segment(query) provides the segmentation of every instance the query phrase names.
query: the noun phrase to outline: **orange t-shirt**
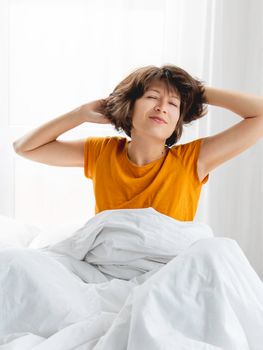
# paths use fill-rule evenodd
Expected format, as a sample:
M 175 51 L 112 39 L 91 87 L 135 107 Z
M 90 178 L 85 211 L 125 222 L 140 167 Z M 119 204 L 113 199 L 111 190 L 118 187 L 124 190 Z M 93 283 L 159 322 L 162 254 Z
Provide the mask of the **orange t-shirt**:
M 160 212 L 166 215 L 182 221 L 193 221 L 197 208 L 202 186 L 208 181 L 209 173 L 200 183 L 197 173 L 197 161 L 201 142 L 201 138 L 185 144 L 172 146 L 168 151 L 166 155 L 161 158 L 142 166 L 137 166 L 128 158 L 127 149 L 129 140 L 125 137 L 116 136 L 98 137 L 86 137 L 84 147 L 84 171 L 85 177 L 92 179 L 96 205 L 95 206 L 95 214 L 104 210 L 119 209 L 142 208 L 151 207 Z

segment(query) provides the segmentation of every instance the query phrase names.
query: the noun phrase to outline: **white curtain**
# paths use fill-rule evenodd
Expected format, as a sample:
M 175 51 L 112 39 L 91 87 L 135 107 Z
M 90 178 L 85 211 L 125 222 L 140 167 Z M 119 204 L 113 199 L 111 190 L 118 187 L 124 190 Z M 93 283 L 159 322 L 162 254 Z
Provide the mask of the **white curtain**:
M 263 96 L 263 6 L 262 1 L 232 0 L 228 1 L 215 1 L 211 3 L 210 14 L 207 22 L 209 27 L 206 31 L 208 45 L 205 51 L 205 58 L 203 63 L 205 80 L 211 85 L 221 88 L 234 89 Z M 262 258 L 263 248 L 263 139 L 243 153 L 214 170 L 211 175 L 206 204 L 206 222 L 211 225 L 217 235 L 231 237 L 239 243 L 249 260 L 263 280 L 263 262 Z M 207 124 L 207 135 L 215 134 L 229 127 L 239 121 L 240 117 L 226 110 L 216 107 L 211 107 Z
M 72 109 L 85 102 L 106 96 L 110 93 L 117 83 L 133 70 L 143 65 L 172 63 L 180 66 L 196 77 L 215 87 L 233 89 L 263 95 L 263 30 L 262 26 L 263 8 L 261 1 L 237 0 L 118 0 L 111 1 L 75 0 L 3 0 L 0 4 L 0 71 L 1 75 L 0 86 L 0 148 L 1 181 L 0 186 L 0 213 L 42 226 L 74 222 L 84 222 L 94 215 L 94 200 L 92 182 L 84 178 L 83 169 L 52 167 L 24 159 L 16 155 L 11 147 L 13 141 L 35 127 Z M 263 279 L 263 199 L 263 145 L 262 140 L 247 151 L 211 172 L 209 181 L 203 188 L 195 220 L 207 222 L 212 228 L 216 236 L 225 236 L 233 238 L 239 243 L 259 275 Z M 181 143 L 217 133 L 240 121 L 240 117 L 229 111 L 209 105 L 207 116 L 185 128 Z M 62 135 L 59 139 L 72 139 L 96 135 L 119 135 L 111 126 L 86 123 Z

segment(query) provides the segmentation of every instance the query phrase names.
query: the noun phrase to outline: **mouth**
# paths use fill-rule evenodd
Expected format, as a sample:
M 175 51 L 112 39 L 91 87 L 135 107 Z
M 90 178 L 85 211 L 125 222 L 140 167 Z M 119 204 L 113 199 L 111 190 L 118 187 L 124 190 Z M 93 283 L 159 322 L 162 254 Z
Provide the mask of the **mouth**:
M 149 117 L 149 118 L 156 122 L 160 124 L 167 124 L 167 122 L 163 119 L 159 117 L 155 116 L 153 116 Z

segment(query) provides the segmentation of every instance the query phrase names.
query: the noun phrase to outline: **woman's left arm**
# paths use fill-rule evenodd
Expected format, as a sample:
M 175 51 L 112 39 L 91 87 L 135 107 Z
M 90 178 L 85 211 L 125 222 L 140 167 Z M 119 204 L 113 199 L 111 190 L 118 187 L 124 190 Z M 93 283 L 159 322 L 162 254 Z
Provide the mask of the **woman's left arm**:
M 225 130 L 215 135 L 205 137 L 202 143 L 198 159 L 199 167 L 204 175 L 205 176 L 211 171 L 223 163 L 245 151 L 263 137 L 263 97 L 232 90 L 225 90 L 212 87 L 205 87 L 205 91 L 204 96 L 207 103 L 213 105 L 227 109 L 241 116 L 244 120 Z
M 205 87 L 205 97 L 208 103 L 209 104 L 221 107 L 228 109 L 246 119 L 246 118 L 263 117 L 263 97 L 251 94 L 243 93 L 238 91 L 230 90 L 225 90 L 212 87 Z

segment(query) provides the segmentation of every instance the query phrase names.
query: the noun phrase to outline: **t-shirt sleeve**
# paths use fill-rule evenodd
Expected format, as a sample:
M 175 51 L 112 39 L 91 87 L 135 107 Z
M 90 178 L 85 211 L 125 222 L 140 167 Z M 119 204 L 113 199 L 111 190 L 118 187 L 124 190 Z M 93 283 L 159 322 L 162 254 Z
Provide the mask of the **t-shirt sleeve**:
M 178 146 L 178 148 L 177 153 L 181 160 L 184 167 L 187 171 L 194 179 L 196 181 L 200 184 L 204 184 L 208 181 L 209 177 L 209 173 L 200 183 L 197 171 L 197 163 L 200 151 L 200 147 L 203 139 L 201 138 L 185 144 L 183 144 Z
M 94 137 L 89 137 L 85 139 L 84 146 L 84 174 L 86 178 L 88 178 L 93 179 L 94 173 L 96 167 L 97 161 L 105 146 L 105 137 L 98 137 L 92 136 Z

